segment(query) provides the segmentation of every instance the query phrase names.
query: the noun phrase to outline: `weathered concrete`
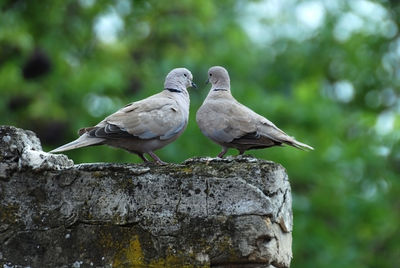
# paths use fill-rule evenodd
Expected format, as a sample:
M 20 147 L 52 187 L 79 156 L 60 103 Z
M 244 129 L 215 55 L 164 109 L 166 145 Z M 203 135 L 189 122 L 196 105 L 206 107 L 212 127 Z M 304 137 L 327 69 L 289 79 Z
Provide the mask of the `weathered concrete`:
M 189 159 L 181 165 L 172 164 L 161 166 L 139 164 L 90 164 L 74 165 L 65 155 L 53 155 L 42 152 L 40 142 L 32 132 L 10 127 L 2 126 L 0 133 L 0 264 L 17 267 L 240 267 L 289 267 L 291 258 L 292 226 L 291 195 L 289 182 L 284 168 L 278 164 L 249 157 L 242 157 L 222 159 L 204 158 Z

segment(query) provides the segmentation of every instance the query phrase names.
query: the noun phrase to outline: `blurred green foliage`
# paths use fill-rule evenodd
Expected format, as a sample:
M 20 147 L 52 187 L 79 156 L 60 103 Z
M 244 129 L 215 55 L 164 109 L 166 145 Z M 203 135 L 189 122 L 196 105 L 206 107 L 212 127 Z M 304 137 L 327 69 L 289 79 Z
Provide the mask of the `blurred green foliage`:
M 237 99 L 274 122 L 289 134 L 317 149 L 312 152 L 305 152 L 288 147 L 251 151 L 254 156 L 279 162 L 287 168 L 293 189 L 294 227 L 294 258 L 292 267 L 400 267 L 400 166 L 399 123 L 400 45 L 399 30 L 400 4 L 396 1 L 381 0 L 293 1 L 286 0 L 240 1 L 227 0 L 139 1 L 118 0 L 42 1 L 6 0 L 0 3 L 0 123 L 33 130 L 38 134 L 45 149 L 49 150 L 77 138 L 76 129 L 93 125 L 125 104 L 144 98 L 162 90 L 164 76 L 174 67 L 186 67 L 191 70 L 197 83 L 205 81 L 208 68 L 214 65 L 224 65 L 231 74 L 232 92 Z M 215 156 L 221 148 L 202 136 L 195 122 L 195 114 L 210 88 L 201 85 L 199 90 L 191 90 L 191 114 L 188 129 L 176 142 L 159 151 L 158 155 L 165 161 L 178 162 L 194 156 Z M 65 153 L 76 162 L 140 162 L 138 157 L 117 149 L 102 147 L 93 147 Z

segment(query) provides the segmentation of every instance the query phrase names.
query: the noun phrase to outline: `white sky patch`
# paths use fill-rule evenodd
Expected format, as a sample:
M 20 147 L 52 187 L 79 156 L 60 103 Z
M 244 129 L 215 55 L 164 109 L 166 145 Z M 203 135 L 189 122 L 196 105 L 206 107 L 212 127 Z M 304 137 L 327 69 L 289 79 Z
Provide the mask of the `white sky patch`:
M 392 88 L 385 88 L 381 93 L 382 101 L 385 106 L 389 107 L 395 104 L 397 100 L 397 96 L 395 92 Z
M 117 12 L 122 15 L 124 16 L 130 14 L 131 10 L 131 2 L 128 0 L 119 0 L 118 2 L 117 0 L 115 7 Z
M 317 1 L 311 1 L 307 2 L 303 2 L 298 5 L 297 6 L 295 10 L 296 16 L 299 21 L 306 26 L 312 29 L 316 29 L 321 26 L 324 21 L 325 15 L 325 9 L 321 2 Z
M 95 2 L 95 0 L 79 0 L 79 4 L 83 7 L 85 8 L 89 8 L 93 6 Z
M 361 193 L 363 197 L 367 200 L 369 200 L 374 199 L 377 195 L 378 191 L 376 183 L 364 182 L 361 187 Z
M 339 41 L 346 41 L 350 38 L 353 33 L 359 31 L 364 26 L 364 22 L 362 18 L 355 14 L 350 12 L 343 14 L 338 20 L 337 24 L 335 25 L 334 32 L 334 37 Z
M 350 6 L 352 7 L 353 11 L 357 13 L 361 16 L 363 16 L 376 21 L 380 21 L 388 17 L 388 14 L 385 8 L 382 6 L 380 4 L 365 0 L 351 0 L 353 1 L 349 1 Z
M 84 97 L 85 106 L 86 106 L 88 111 L 92 116 L 96 117 L 100 117 L 106 115 L 104 114 L 108 114 L 114 110 L 114 103 L 112 99 L 106 96 L 96 95 L 98 94 L 96 94 L 91 93 Z
M 388 52 L 384 54 L 381 61 L 383 67 L 388 74 L 392 76 L 397 76 L 400 68 L 400 38 L 396 38 L 395 40 L 390 43 L 389 47 Z
M 337 40 L 342 42 L 346 41 L 354 34 L 360 32 L 372 35 L 379 35 L 391 38 L 395 36 L 398 31 L 397 26 L 392 19 L 388 11 L 385 7 L 378 3 L 366 0 L 353 0 L 348 2 L 350 7 L 350 10 L 339 17 L 334 30 L 334 36 Z
M 124 23 L 122 19 L 119 15 L 115 10 L 116 9 L 111 8 L 110 11 L 96 18 L 94 25 L 94 31 L 98 39 L 102 42 L 107 44 L 111 44 L 116 42 L 118 38 L 118 34 L 122 31 L 124 27 Z
M 341 11 L 341 10 L 343 6 L 343 1 L 333 0 L 323 0 L 325 1 L 321 1 L 324 5 L 325 9 L 329 11 L 331 13 L 336 14 Z
M 367 0 L 353 0 L 349 1 L 341 0 L 310 0 L 306 1 L 292 0 L 261 0 L 257 1 L 237 4 L 240 12 L 239 22 L 252 40 L 256 43 L 268 45 L 279 39 L 290 39 L 298 41 L 303 41 L 315 35 L 319 28 L 323 27 L 325 20 L 327 14 L 333 14 L 337 20 L 333 32 L 335 39 L 341 42 L 347 41 L 352 35 L 360 32 L 370 35 L 379 35 L 388 38 L 394 38 L 398 32 L 397 26 L 388 10 L 380 3 Z
M 151 28 L 149 23 L 147 22 L 139 22 L 136 24 L 137 32 L 137 37 L 141 39 L 145 39 L 146 38 L 150 35 L 151 31 Z
M 285 38 L 300 41 L 302 41 L 312 36 L 317 28 L 323 25 L 326 11 L 322 2 L 317 0 L 300 3 L 295 0 L 261 0 L 261 1 L 238 5 L 242 15 L 239 19 L 240 23 L 251 39 L 257 43 L 264 44 L 269 44 L 280 38 Z
M 375 148 L 375 150 L 376 154 L 383 157 L 387 157 L 390 154 L 391 150 L 389 147 L 385 146 L 379 146 Z
M 388 75 L 393 76 L 395 72 L 395 66 L 397 65 L 398 57 L 396 53 L 394 52 L 392 47 L 390 45 L 389 51 L 384 54 L 381 59 L 382 66 Z
M 385 21 L 384 21 L 381 28 L 382 28 L 382 33 L 385 37 L 390 39 L 394 37 L 395 37 L 398 32 L 398 28 L 396 23 L 392 20 L 387 20 Z
M 375 125 L 375 129 L 378 135 L 385 135 L 390 133 L 393 130 L 395 121 L 395 113 L 391 111 L 384 111 L 386 112 L 382 112 L 378 117 Z
M 388 11 L 380 4 L 365 0 L 353 0 L 349 3 L 354 13 L 358 14 L 359 16 L 363 18 L 364 22 L 364 26 L 362 30 L 369 34 L 377 34 L 387 36 L 392 34 L 387 32 L 393 30 L 391 24 L 393 24 L 392 20 L 390 19 L 390 15 Z
M 346 80 L 341 80 L 343 81 L 339 81 L 334 84 L 333 87 L 336 99 L 341 102 L 347 103 L 351 101 L 353 99 L 354 95 L 354 88 L 351 82 L 350 82 Z
M 282 11 L 283 7 L 287 1 L 283 0 L 263 0 L 265 1 L 253 2 L 248 4 L 246 8 L 248 12 L 250 12 L 256 15 L 256 17 L 273 18 L 275 18 L 281 14 L 283 10 Z
M 249 36 L 254 41 L 260 43 L 269 43 L 273 39 L 272 37 L 273 35 L 271 30 L 266 25 L 262 20 L 274 20 L 281 11 L 285 1 L 273 0 L 263 0 L 265 1 L 253 2 L 247 4 L 243 7 L 245 11 L 240 21 L 242 26 Z

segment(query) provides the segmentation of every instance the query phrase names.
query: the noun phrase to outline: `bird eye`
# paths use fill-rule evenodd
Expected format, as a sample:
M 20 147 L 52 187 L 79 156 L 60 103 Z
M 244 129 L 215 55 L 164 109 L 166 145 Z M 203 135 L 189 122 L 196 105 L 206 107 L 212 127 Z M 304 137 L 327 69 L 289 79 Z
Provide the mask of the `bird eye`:
M 209 75 L 210 76 L 212 76 L 211 72 Z
M 187 74 L 185 72 L 184 76 L 187 77 Z

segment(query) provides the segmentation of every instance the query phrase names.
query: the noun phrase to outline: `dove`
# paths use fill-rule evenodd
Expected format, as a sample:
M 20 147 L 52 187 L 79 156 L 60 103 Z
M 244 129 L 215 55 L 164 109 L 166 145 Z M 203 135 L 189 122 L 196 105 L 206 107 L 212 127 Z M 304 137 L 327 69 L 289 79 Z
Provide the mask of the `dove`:
M 256 113 L 249 108 L 240 103 L 232 96 L 230 88 L 230 80 L 229 75 L 226 69 L 220 66 L 213 66 L 208 71 L 208 82 L 212 83 L 210 91 L 196 115 L 197 124 L 204 135 L 222 147 L 222 151 L 217 156 L 223 158 L 229 148 L 236 148 L 241 156 L 246 150 L 255 149 L 261 149 L 286 144 L 301 149 L 305 149 L 314 150 L 311 146 L 305 144 L 297 141 L 281 130 L 270 121 L 264 117 Z
M 185 68 L 177 68 L 170 71 L 165 79 L 164 90 L 156 94 L 142 100 L 135 102 L 129 104 L 107 117 L 95 126 L 83 128 L 79 130 L 79 138 L 71 142 L 53 150 L 49 153 L 56 153 L 87 146 L 104 145 L 123 149 L 131 153 L 137 154 L 144 162 L 148 162 L 144 154 L 147 153 L 157 164 L 166 164 L 153 152 L 176 140 L 183 132 L 188 124 L 189 108 L 190 101 L 187 88 L 192 87 L 197 87 L 193 82 L 193 77 L 190 71 Z

